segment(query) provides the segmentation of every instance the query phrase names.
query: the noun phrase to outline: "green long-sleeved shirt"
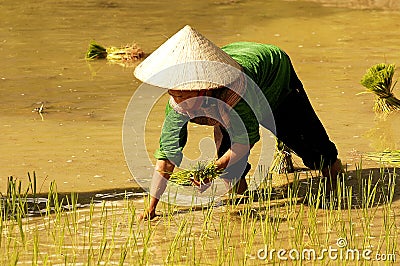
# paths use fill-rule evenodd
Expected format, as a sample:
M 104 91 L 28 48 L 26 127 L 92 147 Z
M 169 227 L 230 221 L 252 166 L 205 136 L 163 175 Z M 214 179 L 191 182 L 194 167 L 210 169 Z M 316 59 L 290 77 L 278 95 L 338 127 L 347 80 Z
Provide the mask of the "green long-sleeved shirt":
M 256 83 L 266 98 L 272 110 L 276 109 L 281 101 L 290 91 L 289 82 L 290 84 L 291 63 L 289 58 L 286 53 L 279 48 L 273 45 L 248 42 L 236 42 L 227 45 L 221 48 L 243 67 L 243 72 Z M 182 152 L 187 140 L 187 124 L 189 120 L 187 116 L 177 112 L 168 104 L 166 108 L 166 118 L 164 122 L 160 138 L 160 147 L 155 153 L 155 158 L 160 159 L 168 159 L 179 165 L 183 156 Z M 239 116 L 243 122 L 245 127 L 245 131 L 233 129 L 231 137 L 232 143 L 253 144 L 260 140 L 259 129 L 259 122 L 264 116 L 269 114 L 264 114 L 263 101 L 249 90 L 246 90 L 246 101 L 242 99 L 235 105 L 233 109 Z

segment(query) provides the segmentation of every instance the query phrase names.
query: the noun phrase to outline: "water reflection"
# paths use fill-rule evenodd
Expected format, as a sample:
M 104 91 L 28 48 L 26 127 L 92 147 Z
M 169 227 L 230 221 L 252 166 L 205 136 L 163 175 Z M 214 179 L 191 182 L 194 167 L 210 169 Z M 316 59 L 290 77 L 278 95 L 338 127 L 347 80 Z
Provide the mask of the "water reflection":
M 398 125 L 392 124 L 395 122 L 388 118 L 383 119 L 381 118 L 377 118 L 372 128 L 368 130 L 365 134 L 366 138 L 370 139 L 371 143 L 371 147 L 373 151 L 395 150 L 397 147 L 396 141 L 397 139 L 395 133 L 398 129 Z

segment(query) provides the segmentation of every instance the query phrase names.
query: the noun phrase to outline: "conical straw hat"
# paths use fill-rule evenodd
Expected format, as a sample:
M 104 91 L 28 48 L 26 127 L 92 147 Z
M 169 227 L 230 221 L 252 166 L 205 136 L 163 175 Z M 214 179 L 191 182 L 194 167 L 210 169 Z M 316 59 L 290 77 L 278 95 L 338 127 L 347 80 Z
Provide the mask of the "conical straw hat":
M 186 25 L 157 49 L 140 64 L 135 68 L 134 75 L 141 81 L 152 85 L 168 89 L 193 90 L 197 90 L 214 88 L 220 86 L 226 86 L 235 82 L 240 75 L 240 65 L 231 57 L 213 43 L 187 24 Z

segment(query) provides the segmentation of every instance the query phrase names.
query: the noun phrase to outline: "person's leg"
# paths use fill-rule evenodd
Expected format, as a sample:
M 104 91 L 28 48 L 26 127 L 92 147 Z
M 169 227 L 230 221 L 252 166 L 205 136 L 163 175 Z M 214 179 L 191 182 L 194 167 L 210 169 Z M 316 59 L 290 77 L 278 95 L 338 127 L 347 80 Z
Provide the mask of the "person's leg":
M 304 164 L 311 169 L 317 169 L 321 167 L 325 167 L 334 163 L 338 155 L 336 147 L 333 142 L 331 142 L 323 126 L 313 109 L 304 91 L 297 89 L 291 93 L 285 98 L 280 106 L 274 112 L 277 138 L 284 143 L 300 157 L 302 158 Z
M 331 175 L 335 177 L 339 171 L 339 166 L 340 162 L 337 158 L 338 153 L 335 144 L 329 138 L 324 127 L 315 112 L 300 81 L 292 67 L 291 85 L 293 89 L 283 100 L 277 109 L 273 112 L 275 121 L 277 138 L 283 142 L 301 158 L 306 166 L 312 169 L 324 169 L 323 174 L 328 177 Z
M 246 155 L 236 163 L 230 166 L 225 170 L 223 174 L 223 178 L 225 182 L 229 183 L 231 190 L 238 194 L 243 194 L 248 188 L 247 182 L 246 182 L 245 178 L 251 167 L 251 165 L 247 162 L 248 158 L 248 155 Z M 218 158 L 225 154 L 231 147 L 231 143 L 230 138 L 228 133 L 225 129 L 220 126 L 214 126 L 214 137 L 216 145 Z

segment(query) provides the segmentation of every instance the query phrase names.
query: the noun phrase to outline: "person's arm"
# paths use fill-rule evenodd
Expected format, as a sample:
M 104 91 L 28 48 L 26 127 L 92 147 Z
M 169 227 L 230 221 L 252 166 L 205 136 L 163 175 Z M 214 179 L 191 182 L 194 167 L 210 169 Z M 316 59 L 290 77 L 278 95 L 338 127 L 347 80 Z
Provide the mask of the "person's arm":
M 229 136 L 228 141 L 233 141 L 229 149 L 221 156 L 216 160 L 217 169 L 226 169 L 228 165 L 233 165 L 245 156 L 249 154 L 250 150 L 260 138 L 259 131 L 259 124 L 257 119 L 249 105 L 244 101 L 240 101 L 231 112 L 230 117 L 232 117 L 231 121 L 231 126 L 227 132 Z M 223 140 L 223 133 L 217 128 L 214 132 L 214 137 L 216 144 L 218 150 Z
M 139 220 L 146 219 L 153 219 L 156 215 L 155 211 L 160 198 L 164 192 L 166 188 L 168 180 L 170 177 L 170 173 L 172 173 L 174 169 L 175 165 L 171 161 L 167 160 L 157 160 L 154 171 L 151 184 L 150 193 L 150 202 L 148 208 L 141 213 L 138 218 Z
M 238 161 L 244 156 L 248 154 L 252 146 L 246 145 L 248 144 L 233 143 L 232 147 L 225 152 L 221 157 L 217 159 L 215 163 L 216 163 L 218 169 L 226 169 L 229 163 L 231 165 L 235 164 Z
M 179 165 L 182 159 L 182 150 L 186 143 L 187 139 L 187 128 L 188 118 L 174 111 L 168 103 L 166 110 L 166 117 L 163 126 L 160 138 L 160 146 L 155 153 L 156 163 L 152 178 L 150 190 L 150 203 L 147 209 L 146 209 L 138 216 L 139 220 L 146 218 L 151 219 L 156 216 L 155 211 L 160 198 L 165 191 L 170 174 L 173 172 L 175 165 Z
M 234 143 L 236 144 L 233 144 L 232 148 L 228 149 L 222 156 L 215 161 L 216 166 L 218 170 L 223 170 L 227 169 L 228 166 L 231 166 L 238 162 L 239 160 L 248 155 L 250 150 L 253 146 L 254 145 L 246 145 L 238 143 Z M 200 192 L 204 192 L 206 190 L 210 187 L 211 183 L 202 184 L 200 181 L 196 181 L 195 179 L 191 179 L 192 184 L 200 188 Z M 232 184 L 226 184 L 229 186 Z

